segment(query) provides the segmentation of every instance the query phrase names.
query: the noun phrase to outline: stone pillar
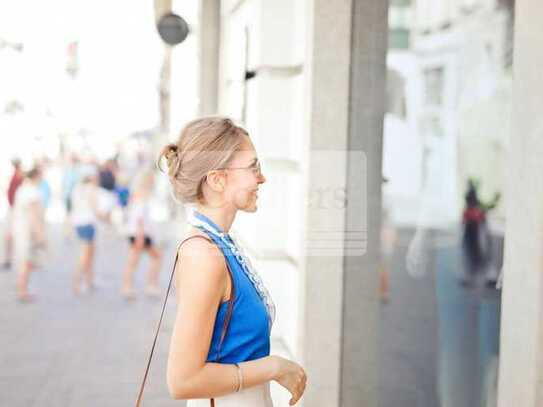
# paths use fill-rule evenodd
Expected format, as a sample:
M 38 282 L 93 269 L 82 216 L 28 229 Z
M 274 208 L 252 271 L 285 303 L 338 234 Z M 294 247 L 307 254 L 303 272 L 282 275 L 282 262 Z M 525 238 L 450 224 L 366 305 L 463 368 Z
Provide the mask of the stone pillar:
M 200 71 L 199 86 L 200 92 L 199 115 L 208 115 L 217 114 L 218 109 L 219 65 L 220 33 L 220 11 L 221 5 L 219 0 L 201 0 L 199 33 L 200 49 Z
M 309 154 L 308 159 L 307 194 L 309 198 L 320 190 L 326 190 L 325 182 L 336 183 L 341 189 L 346 186 L 347 169 L 345 162 L 336 162 L 331 166 L 327 166 L 324 159 L 318 157 L 319 151 L 325 153 L 332 150 L 346 151 L 348 142 L 349 118 L 349 80 L 351 25 L 351 1 L 332 2 L 325 0 L 312 0 L 308 25 L 308 49 L 305 69 L 308 93 L 307 98 L 309 122 L 308 131 Z M 301 278 L 302 322 L 301 349 L 303 353 L 303 363 L 308 375 L 308 386 L 303 401 L 303 406 L 339 406 L 341 386 L 343 287 L 343 254 L 319 256 L 307 247 L 318 237 L 314 231 L 325 230 L 337 230 L 341 236 L 345 228 L 345 212 L 340 210 L 334 214 L 319 212 L 318 206 L 309 202 L 306 215 L 305 236 L 307 252 Z
M 172 0 L 154 0 L 155 20 L 156 21 L 157 21 L 164 15 L 171 12 L 172 8 Z
M 517 0 L 516 10 L 514 54 L 514 78 L 512 130 L 509 155 L 507 162 L 509 175 L 506 197 L 505 265 L 502 298 L 502 309 L 499 384 L 499 407 L 519 406 L 534 407 L 543 405 L 543 208 L 543 120 L 541 114 L 543 110 L 543 78 L 540 67 L 543 63 L 543 24 L 543 9 L 539 0 Z
M 162 65 L 159 80 L 159 101 L 160 121 L 159 125 L 160 131 L 160 144 L 163 144 L 162 140 L 166 140 L 170 129 L 170 100 L 171 64 L 171 46 L 163 43 L 164 51 Z M 155 22 L 158 22 L 162 16 L 172 11 L 172 0 L 154 0 L 155 18 Z
M 309 16 L 308 50 L 306 64 L 308 115 L 308 142 L 309 146 L 307 187 L 308 203 L 306 211 L 305 252 L 302 283 L 302 300 L 303 330 L 300 347 L 309 378 L 309 384 L 303 406 L 377 406 L 377 323 L 378 315 L 377 296 L 378 278 L 377 261 L 380 229 L 382 129 L 384 110 L 386 40 L 387 36 L 387 1 L 364 0 L 356 1 L 342 1 L 312 0 Z M 337 205 L 338 192 L 345 198 L 344 205 Z M 333 194 L 332 201 L 326 199 L 328 193 Z
M 380 250 L 383 121 L 385 112 L 386 61 L 388 30 L 388 0 L 353 1 L 352 11 L 351 66 L 348 147 L 349 152 L 364 152 L 365 166 L 355 161 L 347 162 L 348 178 L 348 190 L 353 191 L 360 189 L 364 192 L 361 202 L 350 202 L 346 216 L 346 231 L 356 230 L 361 221 L 365 234 L 361 238 L 368 238 L 364 256 L 347 256 L 344 261 L 343 298 L 343 313 L 341 391 L 340 405 L 345 407 L 366 406 L 377 406 L 378 387 L 377 382 L 378 361 L 377 330 L 379 312 L 378 285 Z M 345 245 L 352 244 L 353 234 L 345 232 Z

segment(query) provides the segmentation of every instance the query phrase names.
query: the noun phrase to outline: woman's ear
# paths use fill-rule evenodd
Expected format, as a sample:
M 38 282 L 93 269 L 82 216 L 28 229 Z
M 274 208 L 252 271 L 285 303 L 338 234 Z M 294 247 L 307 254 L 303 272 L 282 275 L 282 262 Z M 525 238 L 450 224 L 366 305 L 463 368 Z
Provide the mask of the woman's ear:
M 206 182 L 211 190 L 215 191 L 216 192 L 223 192 L 224 190 L 224 175 L 222 171 L 218 170 L 213 170 L 209 172 L 208 173 L 206 177 Z

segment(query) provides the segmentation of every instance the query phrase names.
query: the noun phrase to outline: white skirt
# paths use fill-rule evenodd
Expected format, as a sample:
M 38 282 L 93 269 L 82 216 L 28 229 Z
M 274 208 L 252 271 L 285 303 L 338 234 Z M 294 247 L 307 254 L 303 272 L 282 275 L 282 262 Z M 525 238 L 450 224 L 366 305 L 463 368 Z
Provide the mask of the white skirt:
M 233 393 L 225 396 L 215 398 L 215 407 L 273 407 L 273 404 L 270 392 L 270 382 L 264 384 L 246 389 L 245 389 L 240 392 Z M 187 401 L 187 407 L 210 407 L 210 399 L 196 399 Z

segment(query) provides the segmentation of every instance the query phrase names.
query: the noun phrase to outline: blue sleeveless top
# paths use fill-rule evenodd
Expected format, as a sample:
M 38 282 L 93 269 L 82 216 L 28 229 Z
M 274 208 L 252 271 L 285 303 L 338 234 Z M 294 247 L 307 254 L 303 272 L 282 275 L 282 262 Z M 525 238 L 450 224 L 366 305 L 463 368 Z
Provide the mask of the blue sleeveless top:
M 235 297 L 230 322 L 219 353 L 219 342 L 229 302 L 222 302 L 218 309 L 214 326 L 207 362 L 238 363 L 261 358 L 270 355 L 270 330 L 268 313 L 265 305 L 253 284 L 244 271 L 230 248 L 223 243 L 219 237 L 199 226 L 200 231 L 205 232 L 209 238 L 213 240 L 224 255 L 232 273 L 235 292 Z M 223 233 L 225 237 L 230 243 L 234 244 L 231 238 L 217 225 L 206 216 L 195 211 L 194 216 L 206 223 L 219 233 Z

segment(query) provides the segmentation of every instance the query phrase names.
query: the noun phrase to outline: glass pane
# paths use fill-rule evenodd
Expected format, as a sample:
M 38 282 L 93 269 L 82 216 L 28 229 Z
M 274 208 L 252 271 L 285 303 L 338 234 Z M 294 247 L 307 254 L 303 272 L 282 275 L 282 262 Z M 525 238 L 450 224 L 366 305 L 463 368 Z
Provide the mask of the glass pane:
M 380 407 L 465 407 L 496 407 L 501 305 L 501 272 L 503 260 L 504 210 L 503 197 L 505 178 L 504 171 L 512 93 L 512 34 L 513 8 L 502 2 L 495 8 L 475 8 L 468 14 L 453 9 L 462 3 L 415 2 L 405 7 L 419 19 L 408 19 L 408 25 L 400 28 L 397 10 L 388 14 L 394 16 L 389 32 L 388 69 L 388 111 L 385 115 L 383 157 L 383 214 L 381 236 L 381 261 Z M 447 25 L 426 29 L 430 13 L 434 21 L 445 21 L 451 15 L 458 16 Z M 405 114 L 398 114 L 400 99 L 405 103 Z M 391 2 L 390 8 L 397 7 L 399 2 Z

